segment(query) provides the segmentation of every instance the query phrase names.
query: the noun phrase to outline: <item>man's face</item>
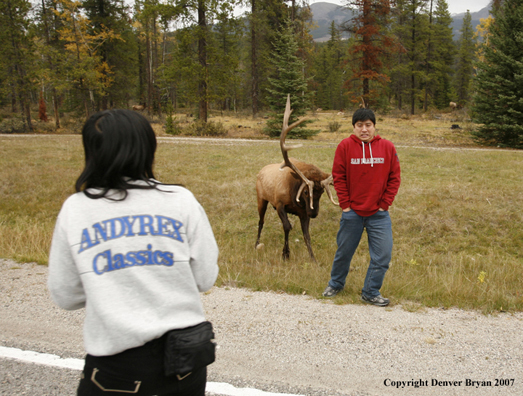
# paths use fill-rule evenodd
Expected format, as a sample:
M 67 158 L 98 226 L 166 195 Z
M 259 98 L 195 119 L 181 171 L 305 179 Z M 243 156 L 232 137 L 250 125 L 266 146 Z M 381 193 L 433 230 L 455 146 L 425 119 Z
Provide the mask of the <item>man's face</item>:
M 354 130 L 353 132 L 361 141 L 366 142 L 370 142 L 374 138 L 375 134 L 375 128 L 374 123 L 370 120 L 366 120 L 364 121 L 357 121 L 354 126 Z

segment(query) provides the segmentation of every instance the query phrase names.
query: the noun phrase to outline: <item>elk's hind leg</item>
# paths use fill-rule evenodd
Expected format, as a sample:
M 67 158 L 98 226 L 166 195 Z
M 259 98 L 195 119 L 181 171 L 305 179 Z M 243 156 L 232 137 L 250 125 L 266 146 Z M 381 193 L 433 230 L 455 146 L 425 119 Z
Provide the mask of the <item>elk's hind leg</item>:
M 306 215 L 304 216 L 300 216 L 300 221 L 303 234 L 304 238 L 311 260 L 316 263 L 317 262 L 313 253 L 311 245 L 310 233 L 309 232 L 310 218 Z
M 285 235 L 285 239 L 284 246 L 282 254 L 282 256 L 284 260 L 288 260 L 290 255 L 290 252 L 288 239 L 289 233 L 292 228 L 292 226 L 288 218 L 287 211 L 286 213 L 284 205 L 280 205 L 276 208 L 280 219 L 281 219 Z

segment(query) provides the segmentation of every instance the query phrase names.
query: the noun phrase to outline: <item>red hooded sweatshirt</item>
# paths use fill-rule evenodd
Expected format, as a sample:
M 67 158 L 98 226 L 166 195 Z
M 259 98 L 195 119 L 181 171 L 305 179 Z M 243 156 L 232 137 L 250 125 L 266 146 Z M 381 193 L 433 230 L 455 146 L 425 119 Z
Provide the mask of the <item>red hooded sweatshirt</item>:
M 365 143 L 355 136 L 355 134 L 341 141 L 336 150 L 334 160 L 332 173 L 339 202 L 341 209 L 352 208 L 358 215 L 367 217 L 372 215 L 380 209 L 387 210 L 392 203 L 398 191 L 400 184 L 400 165 L 396 150 L 393 144 L 377 135 L 369 143 Z

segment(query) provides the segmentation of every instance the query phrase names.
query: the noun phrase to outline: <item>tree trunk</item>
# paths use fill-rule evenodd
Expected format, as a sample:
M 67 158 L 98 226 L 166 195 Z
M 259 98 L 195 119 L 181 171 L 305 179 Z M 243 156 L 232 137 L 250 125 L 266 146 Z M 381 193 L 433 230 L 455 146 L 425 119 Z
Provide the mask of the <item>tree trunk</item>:
M 198 0 L 198 24 L 199 28 L 198 51 L 198 55 L 201 71 L 200 79 L 198 88 L 199 100 L 199 119 L 206 122 L 208 117 L 207 110 L 207 57 L 206 38 L 207 30 L 205 12 L 205 0 Z
M 60 98 L 57 95 L 56 90 L 53 86 L 52 91 L 53 105 L 55 120 L 55 126 L 57 130 L 59 129 L 61 125 L 60 124 L 59 105 Z
M 363 42 L 365 50 L 362 61 L 363 62 L 362 69 L 364 72 L 368 71 L 371 67 L 368 62 L 369 56 L 367 52 L 371 49 L 372 45 L 371 41 L 372 37 L 367 34 L 363 35 Z M 363 88 L 363 99 L 365 108 L 369 108 L 370 91 L 368 78 L 364 78 L 362 82 Z M 364 30 L 367 31 L 369 27 L 368 15 L 371 13 L 371 6 L 369 0 L 365 0 L 363 3 L 363 10 L 364 18 L 363 16 Z
M 415 113 L 415 98 L 416 94 L 415 89 L 415 65 L 414 67 L 415 62 L 413 62 L 411 73 L 411 114 L 414 115 Z M 414 53 L 413 58 L 414 56 L 414 60 L 416 60 L 416 53 L 415 55 L 416 47 L 416 36 L 415 21 L 416 15 L 415 17 L 415 12 L 413 12 L 412 21 L 413 21 L 412 36 L 412 46 Z
M 412 70 L 411 79 L 411 114 L 414 115 L 415 113 L 415 76 L 413 71 Z
M 24 119 L 24 123 L 27 129 L 31 132 L 33 131 L 30 110 L 29 88 L 27 78 L 23 64 L 23 56 L 20 48 L 22 44 L 15 37 L 12 33 L 8 38 L 12 47 L 14 58 L 12 62 L 15 79 L 14 93 L 17 91 L 19 100 L 21 114 Z M 7 15 L 10 21 L 10 26 L 12 27 L 17 26 L 13 12 L 14 6 L 11 2 L 7 2 Z
M 150 20 L 146 20 L 146 38 L 145 42 L 146 50 L 146 56 L 145 60 L 147 92 L 147 111 L 150 116 L 153 108 L 153 83 L 152 46 L 150 37 L 151 33 L 149 23 L 150 25 Z
M 430 88 L 429 80 L 430 68 L 431 54 L 432 42 L 431 33 L 433 21 L 433 0 L 430 0 L 429 21 L 429 33 L 427 50 L 426 71 L 425 81 L 424 98 L 424 111 L 426 112 L 428 109 L 428 92 Z
M 256 21 L 255 21 L 257 17 L 256 0 L 251 0 L 252 5 L 251 8 L 251 73 L 252 81 L 251 79 L 252 101 L 252 108 L 253 118 L 256 118 L 258 111 L 258 87 L 257 54 L 256 31 Z
M 12 113 L 16 113 L 17 111 L 16 92 L 15 84 L 12 82 L 10 83 L 11 89 L 11 111 Z

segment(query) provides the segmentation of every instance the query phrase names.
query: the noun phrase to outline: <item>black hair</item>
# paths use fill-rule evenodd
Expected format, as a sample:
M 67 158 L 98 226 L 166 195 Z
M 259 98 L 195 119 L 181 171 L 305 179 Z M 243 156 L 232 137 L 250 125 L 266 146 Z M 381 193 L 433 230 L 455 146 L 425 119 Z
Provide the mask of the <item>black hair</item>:
M 123 193 L 123 198 L 114 200 L 124 200 L 127 196 L 127 189 L 155 189 L 159 183 L 154 180 L 153 167 L 154 157 L 157 145 L 155 133 L 147 119 L 136 112 L 122 109 L 115 109 L 98 112 L 90 117 L 86 122 L 82 130 L 82 136 L 85 155 L 85 167 L 78 179 L 75 186 L 77 192 L 83 191 L 90 199 L 105 198 L 109 190 L 115 190 Z M 145 181 L 145 183 L 132 183 L 133 180 Z M 93 188 L 100 190 L 100 192 L 87 191 Z
M 369 120 L 373 122 L 374 125 L 376 125 L 376 121 L 374 112 L 371 110 L 367 108 L 360 108 L 354 112 L 352 119 L 352 125 L 354 126 L 357 122 L 361 121 L 365 121 Z

